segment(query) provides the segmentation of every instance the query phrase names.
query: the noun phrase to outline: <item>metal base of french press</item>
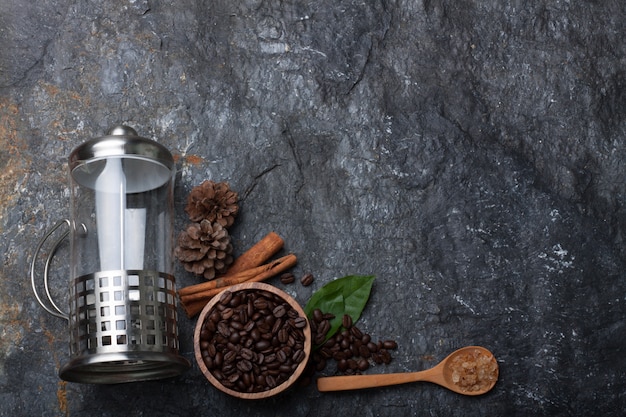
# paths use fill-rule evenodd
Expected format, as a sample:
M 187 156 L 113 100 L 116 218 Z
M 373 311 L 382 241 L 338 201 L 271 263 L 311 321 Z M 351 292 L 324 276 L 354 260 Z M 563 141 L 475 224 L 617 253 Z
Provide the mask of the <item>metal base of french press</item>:
M 59 376 L 64 380 L 75 382 L 108 384 L 158 379 L 175 376 L 190 368 L 190 363 L 179 355 L 175 283 L 172 275 L 152 270 L 107 270 L 80 276 L 73 280 L 70 293 L 70 313 L 68 317 L 70 330 L 70 362 L 61 369 Z
M 96 354 L 81 357 L 71 361 L 61 368 L 59 375 L 61 379 L 71 382 L 98 384 L 113 384 L 160 379 L 177 376 L 189 369 L 191 365 L 186 359 L 176 355 L 150 352 L 127 352 L 121 353 Z

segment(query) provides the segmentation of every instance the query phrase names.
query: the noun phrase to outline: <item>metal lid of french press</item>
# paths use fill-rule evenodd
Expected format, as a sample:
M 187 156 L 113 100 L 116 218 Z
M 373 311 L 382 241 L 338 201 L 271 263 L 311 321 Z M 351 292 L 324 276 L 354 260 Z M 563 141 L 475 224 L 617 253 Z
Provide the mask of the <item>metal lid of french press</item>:
M 69 157 L 69 163 L 70 171 L 86 161 L 95 160 L 113 157 L 133 157 L 150 159 L 161 163 L 169 169 L 173 168 L 175 163 L 172 155 L 167 148 L 156 141 L 139 136 L 133 128 L 125 125 L 120 125 L 112 128 L 107 132 L 106 136 L 94 138 L 83 143 L 73 150 Z

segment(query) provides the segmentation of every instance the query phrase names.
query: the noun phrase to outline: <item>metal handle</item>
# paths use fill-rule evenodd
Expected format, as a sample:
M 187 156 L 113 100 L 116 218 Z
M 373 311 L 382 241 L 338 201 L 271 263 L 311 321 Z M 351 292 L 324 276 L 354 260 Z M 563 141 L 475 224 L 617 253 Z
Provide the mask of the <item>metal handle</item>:
M 50 292 L 48 278 L 48 273 L 52 258 L 62 242 L 70 233 L 71 224 L 68 219 L 64 219 L 59 221 L 45 234 L 38 244 L 33 255 L 30 271 L 32 288 L 35 296 L 40 305 L 49 313 L 57 317 L 69 320 L 69 315 L 60 309 L 54 301 Z M 45 263 L 43 279 L 47 300 L 52 307 L 46 305 L 36 289 L 35 267 L 36 261 L 43 245 L 57 229 L 64 225 L 64 224 L 68 226 L 68 230 L 63 233 L 54 243 L 52 249 L 48 255 Z

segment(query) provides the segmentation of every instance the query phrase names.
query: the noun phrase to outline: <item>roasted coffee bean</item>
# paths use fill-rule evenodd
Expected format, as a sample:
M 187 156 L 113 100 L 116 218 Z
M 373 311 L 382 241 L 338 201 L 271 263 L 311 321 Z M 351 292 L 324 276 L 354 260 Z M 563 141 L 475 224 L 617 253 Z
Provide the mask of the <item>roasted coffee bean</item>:
M 230 291 L 227 290 L 223 291 L 219 301 L 220 304 L 224 305 L 228 305 L 232 299 L 233 295 L 234 294 Z
M 297 317 L 293 319 L 293 326 L 297 329 L 302 329 L 306 328 L 307 324 L 307 319 L 304 317 Z
M 214 368 L 214 365 L 212 357 L 208 356 L 208 352 L 206 356 L 203 355 L 203 359 L 205 364 L 207 368 L 208 369 L 210 370 Z
M 272 363 L 276 361 L 276 355 L 275 353 L 271 353 L 267 355 L 266 354 L 264 362 L 265 364 Z
M 340 342 L 340 347 L 343 349 L 349 349 L 350 347 L 350 340 L 347 338 L 342 338 Z
M 252 370 L 252 365 L 250 361 L 245 359 L 240 361 L 238 361 L 236 367 L 237 365 L 238 370 L 244 373 L 249 371 Z
M 391 340 L 387 340 L 383 342 L 383 348 L 388 349 L 395 349 L 397 348 L 397 344 L 395 341 Z
M 232 308 L 228 307 L 222 311 L 221 316 L 222 320 L 226 320 L 230 319 L 233 315 L 234 314 L 234 310 Z
M 251 350 L 247 348 L 242 348 L 240 352 L 241 357 L 245 360 L 252 360 L 254 357 L 254 352 Z
M 234 363 L 226 363 L 221 367 L 222 371 L 225 376 L 231 375 L 233 373 L 237 371 L 236 366 Z
M 235 351 L 229 350 L 224 355 L 224 361 L 225 363 L 229 363 L 233 362 L 236 358 L 237 357 L 237 353 Z
M 259 329 L 257 328 L 253 328 L 250 332 L 250 337 L 252 340 L 256 342 L 260 340 L 261 338 L 261 334 Z
M 232 307 L 235 307 L 240 305 L 242 301 L 242 297 L 241 293 L 236 293 L 238 294 L 233 294 L 233 295 L 228 305 Z
M 250 372 L 246 372 L 242 374 L 241 381 L 243 383 L 242 392 L 245 388 L 246 389 L 251 386 L 252 382 L 252 377 Z
M 298 343 L 293 335 L 289 335 L 287 342 L 287 346 L 293 347 Z
M 268 303 L 266 299 L 262 298 L 258 298 L 253 301 L 254 308 L 258 310 L 262 310 L 267 308 L 268 307 Z
M 342 319 L 342 323 L 343 327 L 347 329 L 351 327 L 352 325 L 352 318 L 350 315 L 346 314 L 344 314 Z
M 319 309 L 314 309 L 313 314 L 313 320 L 318 323 L 322 321 L 323 319 L 323 314 L 321 310 Z
M 230 327 L 234 330 L 239 331 L 243 330 L 244 326 L 240 321 L 236 321 L 232 320 L 230 322 Z M 234 319 L 236 316 L 233 317 L 233 318 Z
M 230 336 L 231 330 L 227 323 L 223 321 L 220 321 L 218 324 L 218 332 L 223 336 L 226 338 L 227 338 Z
M 355 326 L 352 326 L 350 330 L 351 334 L 356 338 L 361 339 L 363 336 L 363 334 L 360 329 Z
M 324 334 L 317 334 L 316 336 L 315 334 L 313 341 L 314 345 L 321 345 L 323 342 L 324 344 L 325 336 Z
M 209 319 L 209 321 L 215 324 L 216 324 L 220 321 L 221 317 L 221 315 L 219 311 L 214 311 L 210 314 Z
M 294 282 L 295 280 L 293 273 L 285 273 L 280 276 L 280 281 L 284 284 L 289 284 Z
M 268 340 L 262 339 L 255 344 L 255 349 L 262 352 L 271 347 L 271 343 Z
M 389 364 L 391 361 L 391 356 L 389 352 L 385 349 L 383 349 L 379 351 L 383 361 L 385 364 Z
M 343 360 L 347 359 L 347 358 L 346 354 L 342 351 L 338 351 L 333 353 L 332 357 L 337 361 Z
M 291 365 L 287 364 L 282 364 L 278 369 L 281 375 L 285 374 L 289 374 L 292 370 Z
M 276 354 L 276 357 L 279 362 L 284 363 L 287 359 L 288 358 L 286 354 L 283 350 L 279 350 Z
M 295 363 L 299 363 L 305 358 L 306 354 L 302 349 L 298 349 L 293 355 L 292 358 Z
M 361 345 L 359 349 L 359 353 L 362 358 L 368 358 L 371 356 L 371 352 L 370 351 L 367 347 L 366 345 Z
M 271 333 L 273 334 L 277 334 L 283 327 L 283 322 L 282 318 L 277 318 L 279 319 L 275 320 L 273 325 L 271 329 Z
M 214 357 L 214 361 L 215 367 L 220 368 L 223 364 L 223 353 L 219 351 L 217 351 Z
M 229 342 L 234 343 L 239 343 L 241 339 L 241 336 L 239 332 L 235 331 L 234 332 L 233 331 L 228 339 Z
M 287 310 L 284 305 L 283 306 L 282 304 L 275 307 L 272 312 L 275 318 L 282 318 L 287 312 Z
M 261 334 L 265 334 L 270 333 L 271 329 L 271 327 L 267 322 L 263 321 L 264 322 L 257 323 L 257 327 L 259 331 Z
M 225 379 L 224 375 L 220 369 L 213 369 L 212 372 L 215 378 L 221 381 Z
M 247 332 L 251 332 L 253 329 L 255 325 L 254 321 L 250 320 L 244 325 L 243 330 L 245 330 Z
M 285 328 L 283 328 L 278 331 L 277 336 L 278 340 L 281 344 L 285 344 L 288 340 L 289 334 L 288 330 Z
M 326 320 L 324 320 L 318 324 L 318 334 L 322 334 L 326 335 L 330 329 L 331 327 L 330 321 Z
M 323 347 L 318 350 L 320 351 L 318 351 L 322 358 L 328 359 L 333 357 L 333 352 L 328 348 L 324 346 Z
M 329 338 L 324 344 L 324 346 L 331 349 L 336 346 L 336 339 L 334 338 Z
M 312 284 L 314 280 L 313 274 L 307 273 L 301 277 L 301 284 L 304 286 L 308 286 Z

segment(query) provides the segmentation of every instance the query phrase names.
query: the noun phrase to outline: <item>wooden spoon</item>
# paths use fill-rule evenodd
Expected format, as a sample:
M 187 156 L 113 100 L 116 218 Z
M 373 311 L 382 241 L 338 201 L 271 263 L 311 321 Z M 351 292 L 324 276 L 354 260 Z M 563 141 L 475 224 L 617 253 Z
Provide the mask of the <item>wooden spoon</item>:
M 320 377 L 317 381 L 318 390 L 322 392 L 347 390 L 378 387 L 422 381 L 434 383 L 460 394 L 476 396 L 483 394 L 491 390 L 497 381 L 499 371 L 496 359 L 490 351 L 480 346 L 468 346 L 455 351 L 433 368 L 419 372 L 344 376 Z

